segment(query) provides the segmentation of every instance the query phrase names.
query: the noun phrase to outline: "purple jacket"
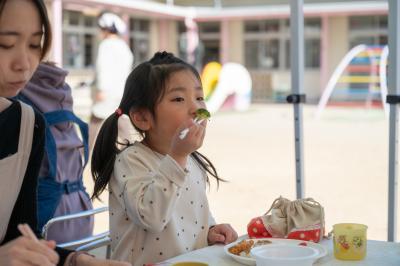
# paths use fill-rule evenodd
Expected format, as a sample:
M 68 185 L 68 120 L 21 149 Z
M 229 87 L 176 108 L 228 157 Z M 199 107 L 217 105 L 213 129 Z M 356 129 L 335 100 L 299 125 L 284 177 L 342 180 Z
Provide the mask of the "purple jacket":
M 58 67 L 47 64 L 40 64 L 29 83 L 20 93 L 34 104 L 40 112 L 45 113 L 58 110 L 64 110 L 73 111 L 73 101 L 69 85 L 65 83 L 65 78 L 68 72 Z M 56 143 L 57 159 L 57 164 L 55 174 L 55 180 L 57 183 L 74 182 L 80 181 L 83 174 L 83 162 L 82 158 L 83 148 L 83 144 L 78 135 L 74 124 L 70 122 L 65 122 L 49 127 Z M 93 226 L 93 219 L 89 218 L 82 218 L 54 224 L 48 232 L 48 238 L 60 243 L 76 240 L 92 234 Z M 92 205 L 88 194 L 82 189 L 71 193 L 65 192 L 60 195 L 59 203 L 51 212 L 53 217 L 82 211 L 92 209 Z M 49 162 L 47 156 L 44 156 L 39 175 L 39 177 L 48 176 L 49 168 Z M 41 195 L 41 190 L 39 185 L 38 195 L 39 201 L 39 208 L 43 208 L 40 203 Z

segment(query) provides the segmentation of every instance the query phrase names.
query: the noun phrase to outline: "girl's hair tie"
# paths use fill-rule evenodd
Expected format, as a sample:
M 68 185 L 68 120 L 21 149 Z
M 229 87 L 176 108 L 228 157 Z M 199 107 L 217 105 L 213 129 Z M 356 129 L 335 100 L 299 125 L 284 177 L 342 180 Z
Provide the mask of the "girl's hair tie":
M 119 109 L 116 109 L 115 113 L 119 118 L 123 113 L 121 108 L 117 108 Z

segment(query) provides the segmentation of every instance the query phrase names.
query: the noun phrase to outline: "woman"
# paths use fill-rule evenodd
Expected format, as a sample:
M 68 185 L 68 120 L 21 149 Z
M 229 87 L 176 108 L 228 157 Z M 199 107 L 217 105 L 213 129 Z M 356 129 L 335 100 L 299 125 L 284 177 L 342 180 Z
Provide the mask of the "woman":
M 16 95 L 26 84 L 49 49 L 51 42 L 50 24 L 47 15 L 45 6 L 42 0 L 0 0 L 0 129 L 0 178 L 2 182 L 0 189 L 1 200 L 0 207 L 0 265 L 94 265 L 127 265 L 123 263 L 106 261 L 96 259 L 87 254 L 59 249 L 55 248 L 55 241 L 38 241 L 25 236 L 21 236 L 17 228 L 18 223 L 28 223 L 31 228 L 36 228 L 36 193 L 37 177 L 43 153 L 44 143 L 44 125 L 43 118 L 26 105 L 6 99 Z
M 99 44 L 96 63 L 95 91 L 93 91 L 93 99 L 92 114 L 90 120 L 89 135 L 90 149 L 93 147 L 97 132 L 104 120 L 117 109 L 123 94 L 126 79 L 131 71 L 133 64 L 133 54 L 126 42 L 122 39 L 121 35 L 126 31 L 126 24 L 120 17 L 113 13 L 107 12 L 98 17 L 98 25 L 101 31 L 100 35 L 101 41 Z

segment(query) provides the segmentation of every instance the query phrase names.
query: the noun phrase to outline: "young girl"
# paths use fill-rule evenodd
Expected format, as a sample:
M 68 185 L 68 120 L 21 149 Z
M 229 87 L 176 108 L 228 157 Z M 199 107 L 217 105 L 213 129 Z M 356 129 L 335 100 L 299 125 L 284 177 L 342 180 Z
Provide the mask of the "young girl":
M 216 178 L 217 183 L 221 180 L 211 162 L 196 150 L 201 147 L 205 133 L 206 121 L 199 124 L 193 122 L 196 110 L 205 107 L 204 97 L 199 75 L 193 67 L 169 53 L 156 53 L 150 61 L 142 63 L 132 71 L 127 80 L 122 100 L 116 112 L 106 119 L 100 131 L 95 144 L 92 160 L 92 172 L 95 184 L 93 197 L 98 197 L 108 184 L 109 191 L 110 223 L 112 246 L 112 258 L 122 259 L 137 265 L 162 261 L 174 256 L 215 243 L 227 244 L 237 239 L 237 233 L 227 224 L 216 225 L 210 212 L 205 190 L 208 179 L 207 173 Z M 141 134 L 143 138 L 142 142 L 127 143 L 124 149 L 118 150 L 118 120 L 121 114 L 128 115 L 133 125 Z M 179 138 L 180 131 L 189 127 L 189 132 L 183 140 Z

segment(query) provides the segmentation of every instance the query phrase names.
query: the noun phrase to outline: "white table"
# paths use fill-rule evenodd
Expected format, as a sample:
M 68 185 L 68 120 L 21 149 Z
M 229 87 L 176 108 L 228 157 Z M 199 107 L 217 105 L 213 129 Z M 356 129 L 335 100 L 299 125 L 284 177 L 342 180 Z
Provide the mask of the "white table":
M 369 240 L 367 244 L 367 255 L 365 259 L 361 261 L 343 261 L 335 259 L 333 255 L 332 240 L 324 240 L 320 243 L 328 248 L 328 255 L 318 261 L 313 265 L 351 265 L 374 266 L 400 266 L 400 243 Z M 211 266 L 243 266 L 224 253 L 223 245 L 216 245 L 207 247 L 184 254 L 170 259 L 166 262 L 198 261 L 207 263 Z

